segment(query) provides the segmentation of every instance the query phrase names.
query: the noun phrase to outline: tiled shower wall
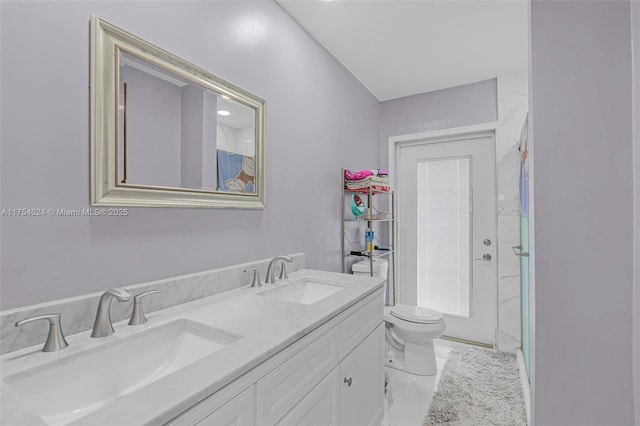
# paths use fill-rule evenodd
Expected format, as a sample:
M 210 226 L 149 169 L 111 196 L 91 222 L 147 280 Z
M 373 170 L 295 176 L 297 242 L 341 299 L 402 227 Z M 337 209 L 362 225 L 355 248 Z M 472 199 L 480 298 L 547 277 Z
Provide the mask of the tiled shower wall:
M 498 127 L 496 131 L 496 145 L 498 188 L 498 250 L 499 254 L 498 271 L 498 327 L 497 346 L 500 351 L 514 352 L 521 346 L 520 287 L 520 258 L 514 254 L 512 247 L 520 245 L 519 172 L 520 161 L 519 150 L 520 135 L 528 109 L 528 74 L 523 72 L 498 76 L 497 83 Z

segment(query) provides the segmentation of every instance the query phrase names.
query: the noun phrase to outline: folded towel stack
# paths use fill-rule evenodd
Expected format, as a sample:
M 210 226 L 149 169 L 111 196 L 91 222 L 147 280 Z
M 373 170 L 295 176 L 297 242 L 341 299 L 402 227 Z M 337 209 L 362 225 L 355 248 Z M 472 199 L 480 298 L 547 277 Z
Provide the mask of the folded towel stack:
M 361 170 L 356 172 L 352 172 L 345 168 L 345 180 L 352 181 L 357 180 L 361 180 L 371 176 L 388 177 L 388 172 L 383 169 L 373 169 Z
M 347 188 L 349 191 L 356 192 L 364 194 L 368 194 L 370 191 L 373 192 L 390 192 L 391 190 L 392 189 L 388 186 L 376 185 L 372 185 L 368 186 L 359 188 Z
M 388 173 L 386 170 L 378 169 L 373 169 L 371 170 L 362 170 L 355 172 L 349 170 L 345 170 L 345 188 L 353 191 L 358 190 L 365 192 L 369 190 L 388 192 L 390 191 Z

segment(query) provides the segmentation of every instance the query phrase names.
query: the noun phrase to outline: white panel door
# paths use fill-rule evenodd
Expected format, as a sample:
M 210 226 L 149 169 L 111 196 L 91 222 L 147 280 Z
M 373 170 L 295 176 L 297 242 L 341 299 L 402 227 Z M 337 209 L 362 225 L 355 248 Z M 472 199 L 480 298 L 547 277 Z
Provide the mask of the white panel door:
M 399 146 L 397 153 L 398 241 L 398 302 L 430 308 L 444 313 L 446 324 L 445 336 L 493 345 L 495 341 L 497 294 L 497 272 L 495 162 L 495 140 L 492 133 L 480 136 L 450 137 L 446 139 L 431 140 Z

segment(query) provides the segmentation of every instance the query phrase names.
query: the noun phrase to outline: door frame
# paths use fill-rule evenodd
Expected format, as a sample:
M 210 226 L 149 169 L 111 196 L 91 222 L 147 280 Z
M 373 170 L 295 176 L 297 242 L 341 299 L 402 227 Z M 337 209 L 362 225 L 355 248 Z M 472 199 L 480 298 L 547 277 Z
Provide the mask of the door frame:
M 390 184 L 392 188 L 397 188 L 397 183 L 395 171 L 399 169 L 399 151 L 402 147 L 430 143 L 440 143 L 460 138 L 464 139 L 484 136 L 491 134 L 494 138 L 495 149 L 497 154 L 497 130 L 499 127 L 499 122 L 489 122 L 482 124 L 428 131 L 402 135 L 392 136 L 388 138 L 388 164 L 390 180 Z M 498 334 L 500 329 L 499 318 L 499 265 L 501 252 L 496 247 L 497 259 L 497 271 L 495 291 L 494 295 L 496 308 L 494 313 L 495 319 L 494 342 L 494 347 L 498 346 Z M 498 162 L 496 157 L 494 162 L 495 174 L 495 189 L 496 199 L 494 199 L 496 216 L 495 215 L 496 246 L 500 240 L 500 231 L 498 225 Z M 393 283 L 394 304 L 397 299 L 398 289 L 396 283 Z M 398 216 L 398 211 L 402 208 L 399 199 L 396 202 L 396 216 Z M 396 245 L 394 256 L 401 255 L 398 250 L 400 245 Z M 394 276 L 398 276 L 396 270 Z

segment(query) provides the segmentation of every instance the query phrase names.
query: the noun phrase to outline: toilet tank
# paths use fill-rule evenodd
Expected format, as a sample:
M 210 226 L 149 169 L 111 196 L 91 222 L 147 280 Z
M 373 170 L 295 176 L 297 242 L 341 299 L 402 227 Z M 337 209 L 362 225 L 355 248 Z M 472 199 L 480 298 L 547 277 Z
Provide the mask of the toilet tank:
M 387 278 L 388 268 L 388 261 L 385 259 L 373 259 L 373 277 L 380 277 Z M 352 271 L 354 275 L 363 275 L 370 276 L 371 272 L 370 261 L 369 259 L 365 259 L 352 265 Z

